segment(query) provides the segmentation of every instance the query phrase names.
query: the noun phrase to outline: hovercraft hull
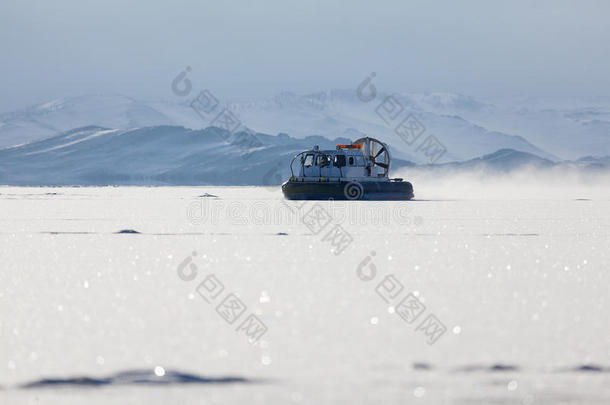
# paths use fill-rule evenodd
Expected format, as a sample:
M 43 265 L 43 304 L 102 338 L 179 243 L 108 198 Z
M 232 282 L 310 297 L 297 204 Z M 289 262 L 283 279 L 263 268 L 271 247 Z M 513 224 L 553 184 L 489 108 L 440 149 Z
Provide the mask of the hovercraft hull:
M 413 188 L 411 182 L 382 181 L 364 181 L 360 182 L 354 181 L 338 181 L 334 182 L 314 181 L 287 181 L 282 186 L 282 190 L 286 199 L 293 200 L 327 200 L 331 199 L 336 200 L 409 200 L 414 197 Z

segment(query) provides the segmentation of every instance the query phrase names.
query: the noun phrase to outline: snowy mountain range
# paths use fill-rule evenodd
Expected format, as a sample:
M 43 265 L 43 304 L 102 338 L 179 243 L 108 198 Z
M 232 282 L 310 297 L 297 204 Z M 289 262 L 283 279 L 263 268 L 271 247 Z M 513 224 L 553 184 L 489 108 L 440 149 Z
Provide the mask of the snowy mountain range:
M 531 156 L 552 164 L 589 156 L 575 165 L 607 167 L 607 160 L 599 157 L 610 155 L 610 102 L 605 99 L 582 101 L 547 101 L 532 99 L 518 99 L 490 102 L 463 95 L 447 93 L 405 94 L 378 94 L 374 100 L 367 101 L 352 90 L 335 90 L 306 95 L 282 93 L 270 99 L 222 102 L 212 114 L 198 113 L 191 102 L 197 94 L 192 94 L 179 103 L 163 101 L 142 101 L 120 95 L 92 95 L 58 100 L 0 115 L 0 154 L 0 184 L 178 184 L 266 184 L 262 179 L 270 167 L 279 166 L 281 177 L 287 178 L 289 160 L 294 153 L 317 145 L 332 149 L 340 137 L 344 143 L 368 134 L 390 144 L 396 168 L 412 164 L 447 164 L 451 162 L 480 162 L 506 170 L 513 165 L 532 164 Z M 216 115 L 225 106 L 240 121 L 239 130 L 232 135 L 214 126 Z M 447 150 L 433 162 L 421 146 L 432 136 Z M 500 150 L 517 152 L 523 155 L 496 153 Z M 501 163 L 491 163 L 490 156 Z
M 233 133 L 214 127 L 196 130 L 173 126 L 160 126 L 123 130 L 90 126 L 68 131 L 56 136 L 0 150 L 0 184 L 15 185 L 278 185 L 290 176 L 290 162 L 295 154 L 318 144 L 321 149 L 334 149 L 336 144 L 349 142 L 346 138 L 329 139 L 319 136 L 294 138 L 282 133 L 276 136 L 246 131 Z M 510 149 L 505 149 L 468 161 L 433 165 L 420 165 L 419 168 L 455 173 L 461 170 L 480 169 L 490 172 L 507 172 L 524 168 L 548 168 L 570 164 L 593 170 L 610 170 L 610 158 L 599 159 L 591 157 L 575 162 L 553 162 L 535 155 Z M 392 175 L 414 167 L 414 163 L 396 158 L 392 162 Z
M 310 137 L 303 139 L 295 139 L 284 134 L 273 136 L 243 131 L 233 134 L 218 128 L 210 127 L 203 130 L 193 130 L 182 127 L 159 126 L 129 130 L 110 129 L 90 126 L 69 131 L 57 136 L 15 147 L 0 150 L 0 184 L 19 185 L 104 185 L 127 184 L 161 185 L 165 184 L 182 185 L 212 184 L 221 185 L 275 185 L 289 177 L 289 165 L 293 155 L 316 144 L 323 148 L 334 148 L 337 142 L 344 143 L 348 140 L 339 138 L 334 141 L 321 137 Z M 397 167 L 409 164 L 398 160 Z

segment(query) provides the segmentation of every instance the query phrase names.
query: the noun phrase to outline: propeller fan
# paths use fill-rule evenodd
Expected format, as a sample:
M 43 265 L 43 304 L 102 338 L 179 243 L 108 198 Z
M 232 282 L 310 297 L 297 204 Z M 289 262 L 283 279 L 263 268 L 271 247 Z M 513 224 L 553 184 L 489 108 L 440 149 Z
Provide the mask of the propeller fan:
M 363 152 L 367 160 L 374 166 L 378 166 L 384 169 L 383 176 L 387 176 L 390 168 L 391 158 L 389 151 L 385 144 L 376 139 L 368 137 L 360 138 L 353 143 L 363 145 Z

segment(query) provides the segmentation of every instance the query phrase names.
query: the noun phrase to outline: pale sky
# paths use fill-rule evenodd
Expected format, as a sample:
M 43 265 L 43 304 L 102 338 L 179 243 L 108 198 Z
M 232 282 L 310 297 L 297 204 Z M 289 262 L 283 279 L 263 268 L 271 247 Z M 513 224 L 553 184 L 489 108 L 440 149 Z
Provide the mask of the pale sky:
M 191 79 L 196 88 L 209 88 L 224 97 L 266 97 L 283 90 L 305 93 L 336 88 L 354 88 L 369 72 L 377 72 L 378 87 L 389 92 L 447 91 L 486 97 L 514 95 L 549 96 L 594 96 L 610 94 L 610 1 L 374 1 L 295 1 L 200 1 L 109 0 L 101 1 L 71 0 L 42 1 L 24 0 L 1 0 L 0 8 L 0 113 L 57 98 L 89 94 L 118 93 L 145 99 L 173 99 L 169 82 L 187 65 L 192 67 Z

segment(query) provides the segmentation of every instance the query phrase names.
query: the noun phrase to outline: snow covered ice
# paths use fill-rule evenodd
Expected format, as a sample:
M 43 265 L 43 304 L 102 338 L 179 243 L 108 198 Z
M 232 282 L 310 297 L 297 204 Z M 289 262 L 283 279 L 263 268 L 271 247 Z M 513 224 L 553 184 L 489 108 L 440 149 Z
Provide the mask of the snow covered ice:
M 413 178 L 417 200 L 409 202 L 285 203 L 278 187 L 166 187 L 0 188 L 1 225 L 0 320 L 0 402 L 9 404 L 146 403 L 278 404 L 417 403 L 597 404 L 610 402 L 610 325 L 608 321 L 610 198 L 607 187 L 543 187 L 534 183 L 506 196 L 501 186 L 483 188 L 420 181 Z M 326 227 L 304 220 L 317 203 L 331 217 Z M 327 233 L 337 225 L 353 240 L 339 249 Z M 250 337 L 241 325 L 250 316 L 265 325 L 263 332 Z M 237 313 L 219 305 L 232 294 L 239 299 Z M 438 322 L 436 330 L 421 326 L 430 314 Z M 371 206 L 393 220 L 369 216 Z M 399 304 L 408 297 L 410 312 Z
M 63 2 L 0 2 L 0 349 L 0 405 L 219 404 L 285 405 L 290 404 L 610 405 L 610 106 L 609 1 L 493 2 L 323 2 L 187 2 Z

